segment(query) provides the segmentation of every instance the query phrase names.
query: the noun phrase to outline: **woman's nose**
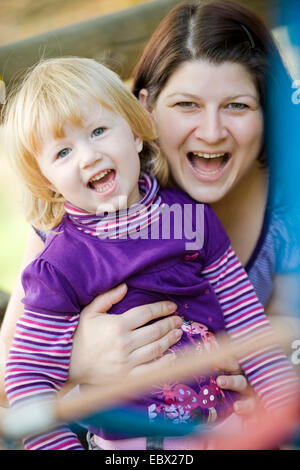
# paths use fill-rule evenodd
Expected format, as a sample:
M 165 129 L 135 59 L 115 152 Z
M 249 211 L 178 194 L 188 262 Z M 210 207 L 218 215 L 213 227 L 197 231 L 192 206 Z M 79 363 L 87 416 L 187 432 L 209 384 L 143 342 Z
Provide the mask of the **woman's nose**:
M 205 141 L 210 144 L 214 144 L 219 142 L 223 140 L 227 137 L 228 133 L 226 126 L 224 124 L 223 119 L 218 110 L 208 110 L 206 113 L 202 114 L 196 130 L 195 129 L 195 134 L 197 138 Z

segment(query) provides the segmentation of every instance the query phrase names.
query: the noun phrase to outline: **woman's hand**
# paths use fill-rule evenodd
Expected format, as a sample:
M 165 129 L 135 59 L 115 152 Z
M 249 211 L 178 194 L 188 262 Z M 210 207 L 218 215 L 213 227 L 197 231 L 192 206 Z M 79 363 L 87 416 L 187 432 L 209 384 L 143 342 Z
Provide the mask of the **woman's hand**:
M 123 284 L 103 294 L 98 296 L 81 312 L 79 324 L 75 333 L 71 359 L 69 379 L 74 384 L 81 384 L 100 385 L 108 382 L 119 374 L 134 374 L 150 372 L 153 364 L 157 365 L 157 359 L 161 362 L 162 367 L 166 367 L 174 358 L 172 354 L 161 357 L 165 351 L 179 340 L 182 334 L 181 326 L 182 322 L 178 315 L 169 316 L 176 311 L 176 305 L 168 301 L 161 302 L 134 308 L 120 315 L 105 315 L 112 305 L 118 303 L 125 295 L 127 291 L 127 285 Z M 150 325 L 146 325 L 150 320 L 166 317 Z
M 235 358 L 232 358 L 225 363 L 227 364 L 222 364 L 222 369 L 226 371 L 231 373 L 233 375 L 221 375 L 217 377 L 217 385 L 222 389 L 238 392 L 241 396 L 241 400 L 237 400 L 233 405 L 235 413 L 246 416 L 250 415 L 254 410 L 256 405 L 256 401 L 254 393 L 252 389 L 249 385 L 244 375 L 242 375 L 238 362 Z

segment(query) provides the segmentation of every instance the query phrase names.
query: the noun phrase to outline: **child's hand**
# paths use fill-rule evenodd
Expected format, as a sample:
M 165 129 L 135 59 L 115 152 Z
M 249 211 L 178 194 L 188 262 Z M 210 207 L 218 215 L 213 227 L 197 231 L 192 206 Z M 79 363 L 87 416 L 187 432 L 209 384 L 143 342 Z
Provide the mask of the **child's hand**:
M 150 372 L 153 362 L 158 359 L 165 366 L 174 359 L 172 354 L 161 357 L 167 349 L 180 339 L 182 332 L 181 328 L 182 320 L 177 316 L 169 316 L 176 311 L 176 305 L 169 302 L 159 302 L 134 308 L 120 315 L 104 315 L 110 308 L 124 297 L 128 289 L 124 284 L 97 297 L 81 312 L 79 324 L 75 333 L 71 361 L 69 380 L 73 383 L 96 385 L 108 382 L 118 374 L 136 374 L 140 372 Z M 166 317 L 152 324 L 146 325 L 150 320 Z

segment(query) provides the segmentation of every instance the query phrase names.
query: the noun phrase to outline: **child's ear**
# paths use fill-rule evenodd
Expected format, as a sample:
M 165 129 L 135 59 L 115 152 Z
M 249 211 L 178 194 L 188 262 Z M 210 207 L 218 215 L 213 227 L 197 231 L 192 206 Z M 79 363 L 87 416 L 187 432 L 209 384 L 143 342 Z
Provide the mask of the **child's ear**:
M 139 100 L 140 102 L 147 111 L 151 114 L 152 110 L 152 109 L 148 103 L 149 95 L 149 93 L 147 89 L 144 88 L 140 90 L 139 95 Z
M 135 145 L 138 153 L 140 153 L 142 151 L 143 147 L 143 140 L 139 137 L 135 135 L 134 134 Z
M 58 192 L 56 188 L 49 180 L 44 177 L 43 178 L 43 182 L 47 188 L 55 192 Z

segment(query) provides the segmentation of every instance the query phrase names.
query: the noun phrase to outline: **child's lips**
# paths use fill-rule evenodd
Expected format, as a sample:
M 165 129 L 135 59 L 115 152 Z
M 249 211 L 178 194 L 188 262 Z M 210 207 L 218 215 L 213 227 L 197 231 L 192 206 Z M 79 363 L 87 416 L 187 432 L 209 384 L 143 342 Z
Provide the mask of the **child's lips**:
M 115 181 L 116 173 L 117 172 L 113 169 L 106 169 L 98 173 L 89 180 L 88 185 L 89 188 L 99 193 L 105 193 L 110 190 L 113 186 Z

